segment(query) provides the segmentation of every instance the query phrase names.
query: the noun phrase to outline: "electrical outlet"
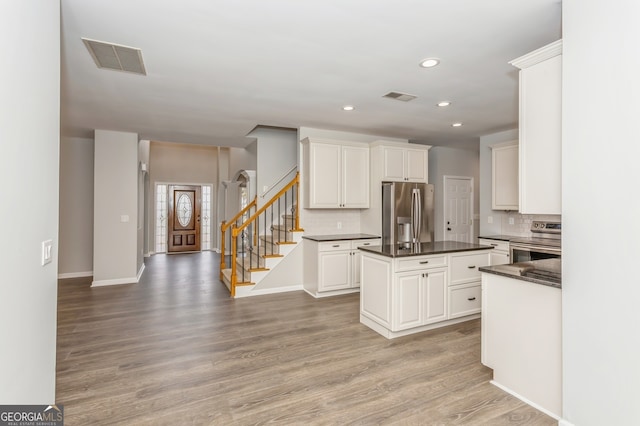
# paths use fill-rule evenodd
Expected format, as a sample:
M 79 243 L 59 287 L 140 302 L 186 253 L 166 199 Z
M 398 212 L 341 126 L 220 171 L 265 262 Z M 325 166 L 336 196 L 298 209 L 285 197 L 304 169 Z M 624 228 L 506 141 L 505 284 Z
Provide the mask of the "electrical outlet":
M 514 225 L 515 221 L 513 217 L 509 217 L 509 225 Z
M 341 222 L 337 222 L 337 229 L 342 229 L 342 224 Z
M 489 224 L 493 224 L 493 218 L 492 216 L 488 216 L 487 219 L 487 223 Z

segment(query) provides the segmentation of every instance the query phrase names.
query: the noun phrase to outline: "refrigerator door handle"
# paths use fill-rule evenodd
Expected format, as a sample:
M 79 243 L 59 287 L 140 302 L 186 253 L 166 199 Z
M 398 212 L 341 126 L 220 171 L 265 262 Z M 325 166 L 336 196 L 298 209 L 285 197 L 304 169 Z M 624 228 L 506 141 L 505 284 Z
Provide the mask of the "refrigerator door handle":
M 411 219 L 413 231 L 413 243 L 418 243 L 420 238 L 421 227 L 422 219 L 421 217 L 422 213 L 422 202 L 420 192 L 418 188 L 414 188 L 412 192 L 412 200 Z

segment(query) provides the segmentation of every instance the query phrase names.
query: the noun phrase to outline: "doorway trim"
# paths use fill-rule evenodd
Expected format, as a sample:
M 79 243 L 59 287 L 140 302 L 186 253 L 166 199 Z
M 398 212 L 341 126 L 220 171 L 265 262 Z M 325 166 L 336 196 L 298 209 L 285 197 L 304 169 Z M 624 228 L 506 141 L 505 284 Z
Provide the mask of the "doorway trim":
M 215 183 L 193 183 L 154 181 L 153 202 L 153 219 L 152 217 L 153 229 L 151 234 L 153 237 L 153 249 L 152 254 L 164 253 L 168 253 L 167 240 L 162 244 L 157 240 L 160 238 L 168 238 L 168 187 L 171 185 L 201 186 L 201 234 L 201 251 L 206 251 L 213 250 L 213 240 L 214 226 L 216 222 L 213 210 L 215 199 L 214 189 Z M 164 198 L 158 196 L 158 185 L 165 185 Z M 164 204 L 164 210 L 158 209 Z M 206 186 L 210 189 L 208 191 L 204 190 Z M 164 215 L 160 214 L 164 211 Z
M 449 201 L 447 197 L 447 185 L 448 181 L 453 179 L 469 181 L 470 189 L 471 187 L 470 196 L 469 210 L 470 228 L 471 243 L 475 240 L 476 236 L 474 234 L 475 225 L 474 222 L 475 209 L 474 204 L 474 178 L 469 176 L 465 176 L 443 175 L 443 219 L 442 223 L 443 237 L 445 241 L 447 237 L 447 217 Z

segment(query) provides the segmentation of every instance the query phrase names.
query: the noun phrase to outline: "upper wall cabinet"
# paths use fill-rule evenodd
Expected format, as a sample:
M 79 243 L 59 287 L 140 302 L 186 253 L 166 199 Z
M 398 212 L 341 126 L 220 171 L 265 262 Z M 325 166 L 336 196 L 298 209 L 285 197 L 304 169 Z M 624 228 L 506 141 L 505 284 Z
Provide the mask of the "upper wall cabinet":
M 518 211 L 519 203 L 518 151 L 518 141 L 512 141 L 491 145 L 490 147 L 492 151 L 492 210 L 509 210 Z
M 553 43 L 514 60 L 510 63 L 520 69 L 519 152 L 519 182 L 520 196 L 519 211 L 524 214 L 561 214 L 561 120 L 562 60 L 562 40 Z
M 380 158 L 382 162 L 382 180 L 391 181 L 428 182 L 428 147 L 422 148 L 412 148 L 394 145 L 380 145 L 378 148 L 381 152 Z
M 322 209 L 355 208 L 360 209 L 369 207 L 369 145 L 361 143 L 306 138 L 302 141 L 303 147 L 303 158 L 304 168 L 303 173 L 304 207 Z
M 372 208 L 361 212 L 361 232 L 370 233 L 376 235 L 380 235 L 382 231 L 381 201 L 381 181 L 428 182 L 428 152 L 431 146 L 392 141 L 379 140 L 371 143 L 371 184 L 370 201 Z

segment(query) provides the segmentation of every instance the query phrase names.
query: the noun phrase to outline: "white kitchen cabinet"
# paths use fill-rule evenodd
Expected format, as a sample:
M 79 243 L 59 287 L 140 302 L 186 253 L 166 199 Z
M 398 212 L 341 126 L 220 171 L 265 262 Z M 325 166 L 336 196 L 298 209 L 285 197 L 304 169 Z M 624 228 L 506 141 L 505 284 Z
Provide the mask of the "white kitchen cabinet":
M 509 210 L 518 211 L 519 207 L 519 188 L 518 155 L 519 147 L 517 140 L 503 143 L 491 145 L 492 155 L 492 210 Z
M 386 146 L 381 146 L 382 154 L 382 180 L 388 181 L 428 182 L 428 149 L 417 149 L 405 147 L 391 146 Z
M 360 251 L 358 247 L 362 246 L 379 244 L 380 239 L 358 239 L 354 240 L 340 240 L 320 242 L 305 240 L 305 273 L 305 290 L 317 297 L 341 294 L 357 291 L 360 285 Z
M 360 315 L 361 322 L 387 338 L 397 337 L 476 318 L 481 310 L 481 288 L 479 267 L 489 265 L 489 249 L 420 256 L 389 257 L 366 251 L 362 252 L 362 273 Z
M 399 308 L 395 310 L 396 315 L 394 319 L 393 329 L 398 331 L 433 323 L 441 321 L 446 319 L 446 306 L 447 268 L 434 268 L 401 273 L 397 275 L 393 288 L 394 298 Z
M 519 212 L 525 214 L 561 214 L 561 143 L 562 39 L 512 61 L 510 63 L 520 69 L 519 133 Z
M 478 268 L 490 265 L 490 251 L 482 251 L 480 252 L 468 252 L 454 253 L 450 254 L 450 279 L 448 289 L 449 313 L 448 318 L 452 319 L 482 312 L 481 311 L 481 274 Z
M 479 238 L 479 244 L 486 245 L 494 247 L 494 249 L 490 251 L 490 266 L 505 264 L 511 263 L 510 258 L 510 251 L 509 242 L 500 240 L 487 239 Z
M 369 207 L 369 148 L 367 144 L 316 139 L 311 140 L 307 138 L 303 142 L 303 160 L 304 164 L 303 175 L 304 207 L 322 209 L 355 208 L 361 209 Z

